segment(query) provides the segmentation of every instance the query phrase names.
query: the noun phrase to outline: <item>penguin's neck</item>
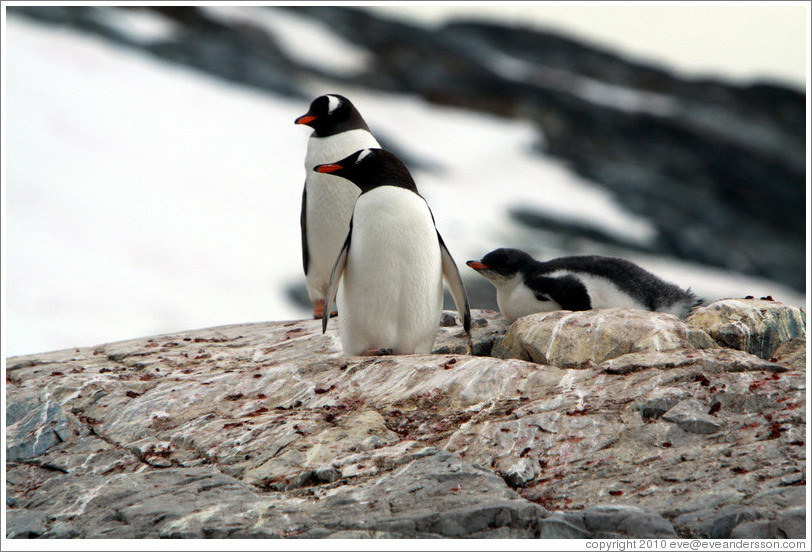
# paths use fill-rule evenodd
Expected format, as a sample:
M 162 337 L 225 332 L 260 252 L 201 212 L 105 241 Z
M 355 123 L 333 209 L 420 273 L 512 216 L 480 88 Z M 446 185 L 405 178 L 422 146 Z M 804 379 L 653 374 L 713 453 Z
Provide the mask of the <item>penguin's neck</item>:
M 306 169 L 310 172 L 316 165 L 321 164 L 333 163 L 360 149 L 375 148 L 381 147 L 369 131 L 364 129 L 354 129 L 324 137 L 312 135 L 309 140 L 305 162 Z

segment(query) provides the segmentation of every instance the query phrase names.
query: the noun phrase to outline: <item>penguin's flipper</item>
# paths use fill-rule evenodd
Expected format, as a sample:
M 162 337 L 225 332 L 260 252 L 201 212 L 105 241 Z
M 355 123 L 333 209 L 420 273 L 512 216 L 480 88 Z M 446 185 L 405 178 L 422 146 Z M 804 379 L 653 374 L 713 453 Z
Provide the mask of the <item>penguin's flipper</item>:
M 468 336 L 469 345 L 471 345 L 470 329 L 471 327 L 471 319 L 470 308 L 467 293 L 464 286 L 457 266 L 446 246 L 439 232 L 437 234 L 441 250 L 442 266 L 442 272 L 448 284 L 451 293 L 453 297 L 465 331 Z
M 303 190 L 302 199 L 300 218 L 302 249 L 302 254 L 304 273 L 307 274 L 309 266 L 309 257 L 307 241 L 307 228 L 306 205 L 307 202 L 306 185 Z
M 352 219 L 350 222 L 350 228 L 341 250 L 332 269 L 324 301 L 324 313 L 326 313 L 322 318 L 322 332 L 325 333 L 330 316 L 332 305 L 335 300 L 339 282 L 345 271 L 352 233 Z

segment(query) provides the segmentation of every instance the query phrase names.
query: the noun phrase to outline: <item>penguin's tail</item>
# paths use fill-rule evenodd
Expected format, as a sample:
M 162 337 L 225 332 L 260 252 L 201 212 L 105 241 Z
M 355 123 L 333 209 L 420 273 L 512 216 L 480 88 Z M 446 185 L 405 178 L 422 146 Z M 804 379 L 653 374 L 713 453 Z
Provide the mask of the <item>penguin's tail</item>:
M 692 292 L 691 287 L 685 290 L 686 297 L 684 302 L 685 304 L 685 311 L 684 315 L 679 318 L 685 318 L 689 316 L 697 309 L 705 305 L 707 303 L 704 299 L 697 296 Z

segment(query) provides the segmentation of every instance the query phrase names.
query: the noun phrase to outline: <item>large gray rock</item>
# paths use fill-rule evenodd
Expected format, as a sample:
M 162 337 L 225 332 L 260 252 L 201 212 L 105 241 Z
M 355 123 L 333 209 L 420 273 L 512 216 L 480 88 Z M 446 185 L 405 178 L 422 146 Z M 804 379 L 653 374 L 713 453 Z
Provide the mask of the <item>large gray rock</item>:
M 596 538 L 616 538 L 625 537 L 646 538 L 676 538 L 676 533 L 671 523 L 660 516 L 650 512 L 646 512 L 636 507 L 617 504 L 619 505 L 597 506 L 588 508 L 583 511 L 583 522 L 588 531 Z
M 782 343 L 774 352 L 774 357 L 769 360 L 793 370 L 804 370 L 806 367 L 806 340 L 805 335 L 802 337 L 796 337 Z
M 474 350 L 470 352 L 462 329 L 455 311 L 444 311 L 439 331 L 436 336 L 432 354 L 463 354 L 472 352 L 476 356 L 491 356 L 494 345 L 500 341 L 511 323 L 497 311 L 489 310 L 474 310 L 472 314 L 471 337 Z
M 517 358 L 556 366 L 576 368 L 590 366 L 631 353 L 649 353 L 691 348 L 708 348 L 717 346 L 705 332 L 688 326 L 672 315 L 641 310 L 612 308 L 574 312 L 558 311 L 529 315 L 516 320 L 507 331 L 504 337 L 494 350 L 493 355 L 502 358 Z
M 695 399 L 689 399 L 680 402 L 675 406 L 667 411 L 661 418 L 665 421 L 675 423 L 683 430 L 690 433 L 711 434 L 719 431 L 722 427 L 722 423 L 715 417 L 708 413 L 708 407 Z
M 733 505 L 715 509 L 697 511 L 682 515 L 675 520 L 675 524 L 685 528 L 688 536 L 699 538 L 707 538 L 718 539 L 731 537 L 731 532 L 737 527 L 760 517 L 757 511 L 752 508 Z
M 323 336 L 317 320 L 237 325 L 7 359 L 7 505 L 9 537 L 89 538 L 202 537 L 406 538 L 463 537 L 605 537 L 732 536 L 735 531 L 774 536 L 797 535 L 796 514 L 805 503 L 805 372 L 797 365 L 781 365 L 725 348 L 694 349 L 678 320 L 669 318 L 665 336 L 648 335 L 649 346 L 589 364 L 558 353 L 564 368 L 520 360 L 455 354 L 344 358 L 334 326 Z M 475 311 L 475 346 L 499 340 L 501 322 L 495 313 Z M 445 326 L 438 331 L 439 347 L 465 345 L 457 326 Z M 568 327 L 571 341 L 593 339 L 594 323 Z M 657 343 L 676 343 L 676 348 L 659 350 Z M 639 319 L 616 313 L 617 320 Z M 664 325 L 648 322 L 653 332 Z
M 71 426 L 80 424 L 71 424 L 60 404 L 45 397 L 32 396 L 27 402 L 22 396 L 17 398 L 20 402 L 16 402 L 7 409 L 7 433 L 10 437 L 6 440 L 6 457 L 8 461 L 18 461 L 38 457 L 59 444 L 73 439 L 78 432 Z
M 799 507 L 778 512 L 774 520 L 766 520 L 750 521 L 737 525 L 731 532 L 731 538 L 748 539 L 768 539 L 772 538 L 791 539 L 801 539 L 806 538 L 806 515 L 805 508 Z
M 770 359 L 782 344 L 794 338 L 805 337 L 805 317 L 803 311 L 796 307 L 788 306 L 772 300 L 740 299 L 724 299 L 695 310 L 687 320 L 688 324 L 704 330 L 723 346 L 748 352 L 764 359 Z
M 105 475 L 86 475 L 47 481 L 44 491 L 51 497 L 47 503 L 35 502 L 37 509 L 15 509 L 11 526 L 13 536 L 45 536 L 46 519 L 52 520 L 51 536 L 56 537 L 70 527 L 78 536 L 100 538 L 254 538 L 281 537 L 320 538 L 346 531 L 380 531 L 394 537 L 461 536 L 487 537 L 496 532 L 514 538 L 536 536 L 540 519 L 546 516 L 544 509 L 521 498 L 492 473 L 465 463 L 453 455 L 436 450 L 423 458 L 407 462 L 384 479 L 362 478 L 341 484 L 323 485 L 313 482 L 296 493 L 267 492 L 221 473 L 215 465 L 190 468 L 173 467 Z

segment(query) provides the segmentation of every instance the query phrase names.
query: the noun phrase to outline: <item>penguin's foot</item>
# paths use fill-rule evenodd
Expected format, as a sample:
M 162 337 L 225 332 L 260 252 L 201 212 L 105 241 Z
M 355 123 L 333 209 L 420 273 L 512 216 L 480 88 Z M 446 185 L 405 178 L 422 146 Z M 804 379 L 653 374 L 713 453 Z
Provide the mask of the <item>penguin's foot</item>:
M 359 356 L 376 356 L 393 355 L 395 350 L 391 349 L 371 348 L 373 349 L 368 349 L 362 352 Z
M 324 300 L 317 300 L 313 302 L 314 306 L 313 317 L 315 319 L 321 319 L 323 316 L 324 304 Z

